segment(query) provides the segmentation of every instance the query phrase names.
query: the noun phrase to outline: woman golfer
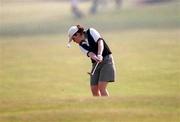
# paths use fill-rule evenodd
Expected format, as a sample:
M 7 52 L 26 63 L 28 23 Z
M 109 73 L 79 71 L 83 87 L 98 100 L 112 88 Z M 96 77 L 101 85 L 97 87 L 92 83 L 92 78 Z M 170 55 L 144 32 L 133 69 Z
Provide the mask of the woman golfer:
M 81 26 L 79 25 L 75 26 L 72 26 L 68 31 L 69 40 L 68 43 L 68 47 L 70 47 L 70 43 L 72 40 L 79 45 L 80 48 L 83 53 L 89 57 L 90 57 L 92 64 L 92 71 L 94 71 L 95 72 L 91 73 L 90 80 L 91 89 L 93 96 L 109 96 L 109 94 L 107 90 L 107 86 L 109 82 L 114 82 L 115 78 L 115 68 L 111 50 L 109 48 L 105 41 L 101 36 L 94 28 L 90 28 L 86 30 Z

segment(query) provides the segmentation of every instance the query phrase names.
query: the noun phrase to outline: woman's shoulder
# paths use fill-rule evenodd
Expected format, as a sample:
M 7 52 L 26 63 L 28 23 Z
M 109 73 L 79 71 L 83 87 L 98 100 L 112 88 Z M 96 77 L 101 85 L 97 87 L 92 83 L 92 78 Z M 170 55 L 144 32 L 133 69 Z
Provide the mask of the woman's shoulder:
M 91 27 L 91 28 L 88 29 L 92 32 L 98 31 L 96 29 Z

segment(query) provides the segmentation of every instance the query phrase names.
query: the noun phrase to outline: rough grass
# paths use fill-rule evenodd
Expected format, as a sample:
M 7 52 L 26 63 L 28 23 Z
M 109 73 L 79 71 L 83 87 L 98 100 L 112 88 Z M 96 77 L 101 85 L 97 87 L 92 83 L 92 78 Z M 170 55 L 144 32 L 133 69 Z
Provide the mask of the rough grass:
M 167 97 L 163 96 L 159 97 L 151 97 L 153 96 L 144 97 L 135 96 L 133 97 L 121 97 L 99 98 L 82 98 L 54 99 L 38 99 L 29 101 L 23 100 L 17 100 L 16 103 L 8 103 L 11 105 L 4 104 L 4 111 L 1 110 L 0 120 L 4 122 L 9 121 L 25 121 L 30 122 L 34 121 L 36 122 L 43 121 L 47 122 L 51 121 L 56 122 L 63 121 L 72 122 L 76 121 L 77 122 L 85 121 L 90 122 L 110 122 L 108 121 L 117 122 L 125 122 L 123 121 L 132 122 L 140 122 L 138 121 L 147 122 L 153 122 L 151 121 L 160 122 L 168 122 L 170 121 L 175 122 L 179 122 L 178 114 L 179 116 L 178 104 L 179 98 L 175 97 Z

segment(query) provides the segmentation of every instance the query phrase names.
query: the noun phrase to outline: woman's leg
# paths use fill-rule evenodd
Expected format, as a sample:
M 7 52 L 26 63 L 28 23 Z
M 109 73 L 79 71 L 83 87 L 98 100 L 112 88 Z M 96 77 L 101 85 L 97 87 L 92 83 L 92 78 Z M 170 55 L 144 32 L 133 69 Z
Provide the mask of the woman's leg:
M 91 85 L 91 89 L 93 96 L 101 96 L 98 86 L 99 85 Z
M 100 81 L 98 85 L 98 86 L 101 96 L 109 96 L 109 94 L 107 90 L 107 86 L 108 82 L 104 81 Z

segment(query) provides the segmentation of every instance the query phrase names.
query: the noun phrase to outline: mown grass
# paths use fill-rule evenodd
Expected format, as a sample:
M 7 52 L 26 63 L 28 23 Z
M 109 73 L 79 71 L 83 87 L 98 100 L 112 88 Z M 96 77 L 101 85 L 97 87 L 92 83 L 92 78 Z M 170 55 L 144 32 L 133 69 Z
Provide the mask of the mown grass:
M 127 9 L 120 11 L 119 10 L 103 11 L 97 15 L 93 16 L 91 15 L 94 19 L 85 18 L 81 20 L 73 20 L 71 19 L 66 3 L 65 7 L 67 14 L 59 14 L 55 13 L 56 9 L 61 10 L 54 4 L 49 4 L 55 7 L 51 7 L 46 4 L 38 4 L 32 3 L 21 9 L 19 5 L 12 7 L 13 11 L 17 9 L 16 15 L 4 13 L 4 19 L 1 31 L 0 48 L 0 121 L 5 122 L 70 122 L 151 122 L 176 122 L 180 121 L 179 116 L 180 112 L 179 107 L 180 96 L 179 98 L 180 62 L 180 58 L 179 54 L 180 50 L 178 16 L 174 13 L 172 9 L 175 5 L 156 6 L 145 8 L 139 8 Z M 117 72 L 116 82 L 108 85 L 108 87 L 111 97 L 105 98 L 97 98 L 91 97 L 91 93 L 89 87 L 89 77 L 86 72 L 90 70 L 91 65 L 89 59 L 83 55 L 74 43 L 70 49 L 66 48 L 67 38 L 66 32 L 70 24 L 81 23 L 88 26 L 93 25 L 96 29 L 100 31 L 112 50 L 116 64 Z M 27 17 L 23 12 L 32 12 L 31 16 Z M 42 15 L 41 14 L 45 8 L 47 13 Z M 158 25 L 157 29 L 154 24 Z M 136 13 L 140 13 L 136 17 Z M 18 20 L 17 16 L 21 17 Z

